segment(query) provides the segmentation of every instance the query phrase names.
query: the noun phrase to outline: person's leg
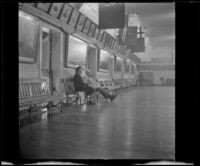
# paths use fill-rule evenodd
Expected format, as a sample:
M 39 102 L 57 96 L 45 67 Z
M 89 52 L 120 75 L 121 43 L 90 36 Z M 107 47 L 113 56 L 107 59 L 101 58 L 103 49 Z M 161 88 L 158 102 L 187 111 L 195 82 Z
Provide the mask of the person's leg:
M 111 95 L 107 92 L 104 90 L 100 88 L 98 88 L 94 89 L 98 91 L 101 92 L 99 93 L 103 95 L 105 99 L 110 98 L 111 101 L 115 99 L 117 95 L 118 94 L 112 95 Z
M 90 95 L 91 95 L 95 92 L 94 88 L 90 87 L 86 87 L 85 90 L 86 97 Z M 91 96 L 90 96 L 89 103 L 89 104 L 93 104 L 91 105 L 96 104 L 91 101 Z

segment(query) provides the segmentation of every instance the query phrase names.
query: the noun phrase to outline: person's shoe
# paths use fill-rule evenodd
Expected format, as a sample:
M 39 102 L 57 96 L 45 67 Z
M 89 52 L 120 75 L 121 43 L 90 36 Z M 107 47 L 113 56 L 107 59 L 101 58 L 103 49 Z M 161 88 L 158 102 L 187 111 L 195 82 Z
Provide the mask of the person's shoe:
M 112 94 L 110 98 L 111 102 L 117 97 L 117 94 L 113 95 Z
M 89 101 L 88 104 L 91 105 L 95 105 L 95 103 L 91 101 Z

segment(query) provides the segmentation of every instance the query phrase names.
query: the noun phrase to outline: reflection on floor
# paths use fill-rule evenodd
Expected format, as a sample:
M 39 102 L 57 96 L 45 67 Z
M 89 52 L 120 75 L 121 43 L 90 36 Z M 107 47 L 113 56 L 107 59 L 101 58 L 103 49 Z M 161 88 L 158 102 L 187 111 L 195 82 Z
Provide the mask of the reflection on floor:
M 63 113 L 59 114 L 50 118 L 50 119 L 28 125 L 20 129 L 20 157 L 27 159 L 175 159 L 175 87 L 137 87 L 123 92 L 111 103 L 109 102 L 98 105 L 84 106 L 71 106 L 65 107 Z

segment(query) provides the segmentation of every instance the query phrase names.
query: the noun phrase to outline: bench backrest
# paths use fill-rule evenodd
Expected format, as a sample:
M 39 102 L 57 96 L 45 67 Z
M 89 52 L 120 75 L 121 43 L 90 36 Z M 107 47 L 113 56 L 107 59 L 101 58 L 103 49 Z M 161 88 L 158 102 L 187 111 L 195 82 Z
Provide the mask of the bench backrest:
M 19 83 L 19 98 L 21 99 L 31 97 L 35 97 L 39 96 L 50 95 L 50 92 L 48 87 L 47 80 L 42 79 L 40 80 L 20 80 Z
M 65 78 L 60 80 L 63 82 L 66 94 L 71 94 L 75 92 L 75 88 L 73 80 L 73 78 Z

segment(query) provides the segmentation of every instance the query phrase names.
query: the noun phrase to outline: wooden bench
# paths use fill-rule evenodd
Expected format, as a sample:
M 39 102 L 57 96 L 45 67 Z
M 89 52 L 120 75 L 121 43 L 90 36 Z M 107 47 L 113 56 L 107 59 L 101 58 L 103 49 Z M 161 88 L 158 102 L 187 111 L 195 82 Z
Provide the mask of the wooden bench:
M 126 88 L 126 85 L 124 80 L 122 79 L 113 79 L 113 83 L 118 86 L 121 88 L 119 89 L 123 89 Z
M 35 110 L 43 108 L 47 108 L 48 114 L 49 115 L 51 115 L 51 112 L 52 108 L 56 107 L 63 111 L 63 105 L 62 99 L 63 99 L 62 95 L 51 95 L 47 83 L 48 82 L 44 79 L 35 80 L 30 80 L 23 79 L 19 80 L 19 113 L 21 113 L 21 110 L 28 110 L 29 116 L 31 119 L 31 113 Z M 57 102 L 57 104 L 55 106 L 53 102 Z
M 97 103 L 98 101 L 98 93 L 95 93 L 91 95 L 86 96 L 84 91 L 76 91 L 75 88 L 73 80 L 73 78 L 65 78 L 60 81 L 64 84 L 65 92 L 67 99 L 67 104 L 71 104 L 70 103 L 78 105 L 76 104 L 84 104 L 89 102 L 87 101 L 94 99 L 94 98 L 97 99 Z

